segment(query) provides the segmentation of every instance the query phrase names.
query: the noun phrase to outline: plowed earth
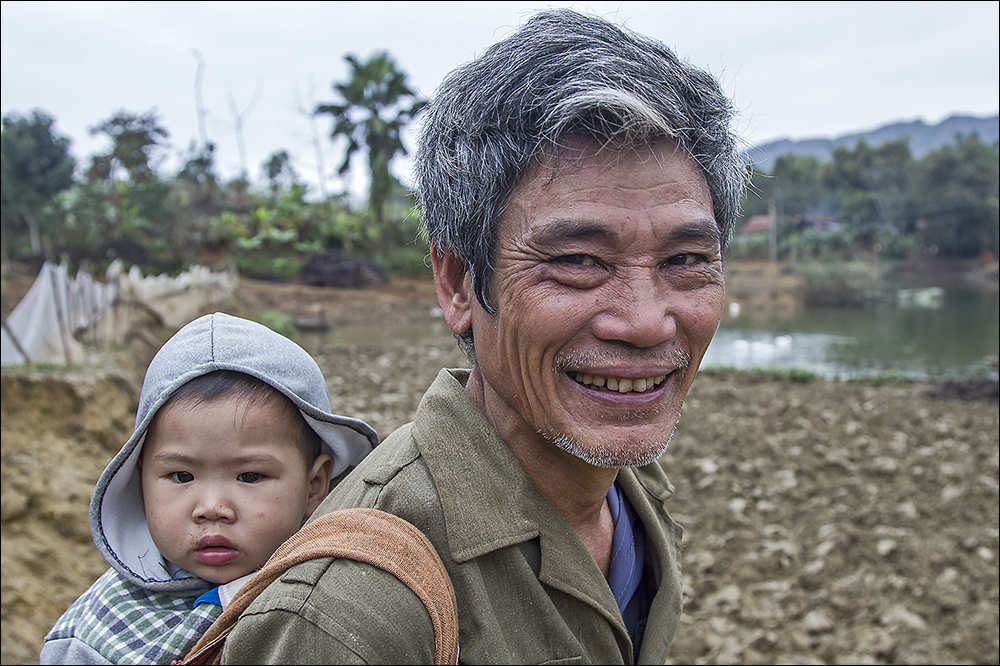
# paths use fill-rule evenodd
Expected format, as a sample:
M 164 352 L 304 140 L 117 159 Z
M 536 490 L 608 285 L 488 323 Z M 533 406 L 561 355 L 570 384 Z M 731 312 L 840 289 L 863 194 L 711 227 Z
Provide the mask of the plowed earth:
M 770 380 L 754 374 L 703 373 L 696 381 L 665 463 L 677 493 L 670 502 L 673 517 L 686 528 L 683 551 L 686 608 L 670 657 L 674 663 L 998 663 L 998 481 L 998 404 L 995 393 L 972 401 L 933 396 L 931 384 Z M 2 663 L 36 663 L 42 638 L 64 609 L 107 568 L 90 541 L 87 517 L 89 495 L 102 469 L 131 432 L 144 363 L 171 332 L 152 328 L 92 367 L 2 372 Z M 441 367 L 466 364 L 449 335 L 354 344 L 316 342 L 309 347 L 327 376 L 333 409 L 368 420 L 383 437 L 410 418 L 421 395 Z M 244 282 L 236 299 L 217 308 L 243 316 L 270 309 L 344 326 L 428 321 L 436 304 L 432 284 L 418 279 L 360 291 Z

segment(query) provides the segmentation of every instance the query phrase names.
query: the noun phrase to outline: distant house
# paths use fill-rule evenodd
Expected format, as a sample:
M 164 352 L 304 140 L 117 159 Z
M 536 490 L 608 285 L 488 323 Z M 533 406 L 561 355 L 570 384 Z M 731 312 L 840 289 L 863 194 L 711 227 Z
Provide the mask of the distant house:
M 841 225 L 835 216 L 818 214 L 804 214 L 795 216 L 794 220 L 797 231 L 813 230 L 822 233 L 830 233 L 838 231 L 841 227 Z
M 768 233 L 770 226 L 769 215 L 757 215 L 749 218 L 744 225 L 740 228 L 739 235 L 744 236 L 752 235 L 760 233 Z
M 819 214 L 800 214 L 790 219 L 798 232 L 813 230 L 820 233 L 827 233 L 834 232 L 840 229 L 841 225 L 835 216 Z M 749 236 L 757 234 L 768 234 L 770 229 L 769 215 L 757 215 L 748 218 L 738 232 L 738 236 Z

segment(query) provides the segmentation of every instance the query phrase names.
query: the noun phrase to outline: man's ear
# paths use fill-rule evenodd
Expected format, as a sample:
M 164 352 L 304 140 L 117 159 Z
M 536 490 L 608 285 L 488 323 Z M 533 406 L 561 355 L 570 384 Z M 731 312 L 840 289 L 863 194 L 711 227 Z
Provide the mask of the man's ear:
M 464 261 L 450 253 L 441 254 L 432 245 L 431 256 L 436 289 L 440 305 L 450 329 L 456 334 L 462 334 L 470 328 L 472 321 L 472 307 L 475 296 L 472 289 L 472 277 Z

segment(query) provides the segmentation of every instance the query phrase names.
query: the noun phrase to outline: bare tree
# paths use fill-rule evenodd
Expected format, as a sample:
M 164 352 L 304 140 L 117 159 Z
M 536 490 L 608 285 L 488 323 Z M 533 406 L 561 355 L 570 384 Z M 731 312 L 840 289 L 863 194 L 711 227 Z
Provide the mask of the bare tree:
M 201 147 L 204 148 L 208 143 L 206 123 L 205 118 L 207 113 L 204 107 L 202 95 L 202 89 L 203 75 L 205 68 L 205 64 L 198 49 L 192 49 L 192 53 L 198 62 L 195 79 L 194 89 L 196 108 L 200 137 Z
M 238 111 L 228 83 L 227 84 L 227 96 L 236 134 L 241 166 L 241 175 L 244 180 L 248 180 L 248 163 L 243 131 L 244 123 L 246 119 L 255 107 L 259 100 L 262 87 L 262 80 L 258 79 L 254 95 L 252 99 L 242 112 Z
M 304 105 L 298 90 L 294 91 L 296 102 L 296 111 L 306 119 L 309 125 L 311 139 L 315 154 L 317 175 L 321 197 L 324 202 L 328 201 L 328 192 L 326 186 L 326 177 L 325 163 L 319 133 L 316 122 L 315 102 L 312 85 L 310 84 L 308 106 Z

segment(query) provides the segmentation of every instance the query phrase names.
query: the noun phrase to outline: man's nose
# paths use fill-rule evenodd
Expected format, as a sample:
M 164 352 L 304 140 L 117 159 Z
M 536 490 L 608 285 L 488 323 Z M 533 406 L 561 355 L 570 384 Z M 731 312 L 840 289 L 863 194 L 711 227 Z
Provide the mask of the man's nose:
M 669 296 L 669 289 L 659 283 L 655 276 L 642 271 L 634 271 L 630 275 L 622 277 L 619 286 L 609 300 L 606 310 L 596 317 L 594 324 L 594 334 L 602 340 L 622 342 L 637 348 L 650 348 L 674 340 L 677 332 L 677 324 Z

